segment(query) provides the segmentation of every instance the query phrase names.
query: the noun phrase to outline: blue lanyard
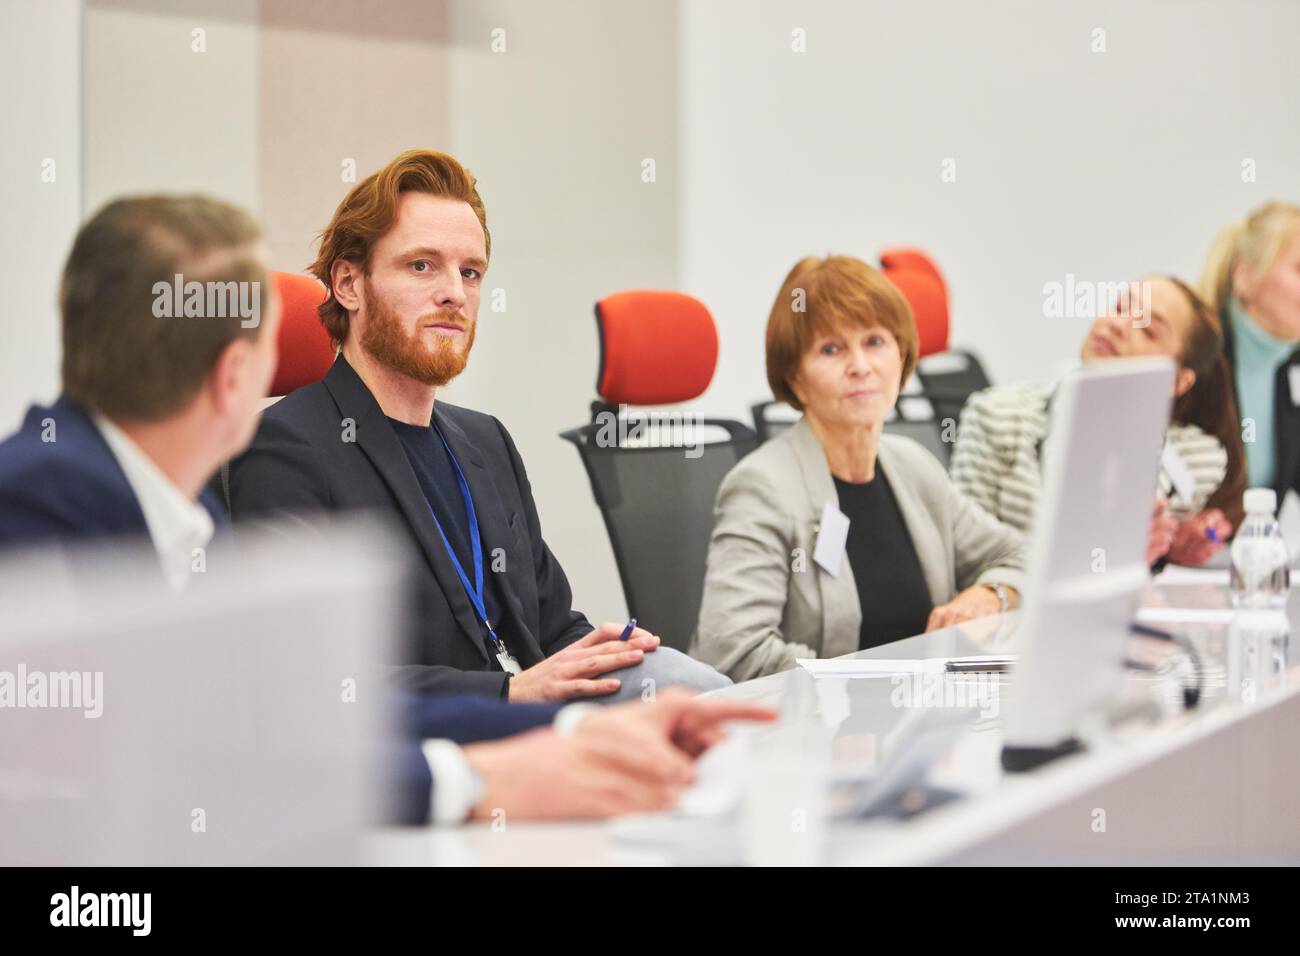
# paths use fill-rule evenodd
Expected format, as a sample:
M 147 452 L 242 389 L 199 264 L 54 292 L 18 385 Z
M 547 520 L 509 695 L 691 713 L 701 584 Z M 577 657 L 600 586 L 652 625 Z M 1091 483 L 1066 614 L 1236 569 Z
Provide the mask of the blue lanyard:
M 425 500 L 448 555 L 467 594 L 480 620 L 498 651 L 505 651 L 505 647 L 488 620 L 485 607 L 483 581 L 483 564 L 480 542 L 480 535 L 473 500 L 466 480 L 454 454 L 438 426 L 434 422 L 434 427 L 446 450 L 456 472 L 460 492 L 465 506 L 470 533 L 470 539 L 474 576 L 474 582 L 472 586 L 464 569 L 441 526 L 430 504 Z

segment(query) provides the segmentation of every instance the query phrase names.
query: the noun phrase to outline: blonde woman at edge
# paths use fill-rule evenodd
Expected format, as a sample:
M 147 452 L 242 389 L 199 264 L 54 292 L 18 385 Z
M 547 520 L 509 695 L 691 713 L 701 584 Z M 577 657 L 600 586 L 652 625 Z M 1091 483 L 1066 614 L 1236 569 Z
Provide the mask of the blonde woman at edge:
M 1201 293 L 1220 317 L 1224 335 L 1224 348 L 1241 419 L 1249 487 L 1273 487 L 1280 502 L 1288 490 L 1300 491 L 1300 255 L 1300 206 L 1271 201 L 1223 231 L 1212 249 L 1201 282 Z
M 691 653 L 738 681 L 786 670 L 803 657 L 833 657 L 1018 606 L 1026 560 L 1020 533 L 996 521 L 956 491 L 939 461 L 914 440 L 883 432 L 883 425 L 917 359 L 917 332 L 909 304 L 879 271 L 854 257 L 805 258 L 790 271 L 773 305 L 766 331 L 766 371 L 774 396 L 805 412 L 802 421 L 743 459 L 724 479 L 717 498 L 701 611 Z M 829 538 L 830 556 L 814 561 L 819 535 L 834 532 L 818 526 L 828 502 L 847 518 L 847 536 Z

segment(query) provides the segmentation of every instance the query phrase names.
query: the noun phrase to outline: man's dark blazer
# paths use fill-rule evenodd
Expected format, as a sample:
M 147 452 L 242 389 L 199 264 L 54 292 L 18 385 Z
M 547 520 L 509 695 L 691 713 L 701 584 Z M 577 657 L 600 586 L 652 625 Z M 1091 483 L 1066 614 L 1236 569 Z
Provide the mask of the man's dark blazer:
M 367 387 L 341 354 L 322 381 L 300 388 L 266 410 L 251 448 L 231 465 L 229 488 L 235 522 L 259 517 L 365 511 L 389 520 L 409 534 L 418 600 L 412 637 L 396 670 L 396 684 L 408 690 L 443 694 L 470 693 L 498 698 L 507 696 L 508 678 L 489 656 L 482 628 L 441 541 L 425 497 L 399 438 Z M 437 401 L 434 414 L 471 488 L 481 533 L 486 577 L 492 577 L 493 550 L 503 549 L 506 567 L 484 586 L 496 586 L 505 619 L 494 625 L 526 669 L 590 632 L 588 619 L 571 607 L 572 592 L 561 567 L 542 539 L 537 511 L 522 461 L 506 429 L 492 416 Z
M 1274 385 L 1274 447 L 1275 465 L 1273 485 L 1280 505 L 1288 489 L 1293 489 L 1300 494 L 1300 407 L 1292 398 L 1290 383 L 1290 369 L 1300 366 L 1300 349 L 1296 349 L 1276 371 Z M 1225 310 L 1221 316 L 1225 355 L 1229 374 L 1240 409 L 1239 391 L 1236 387 L 1236 371 L 1234 361 L 1234 347 L 1233 326 L 1230 314 Z
M 142 509 L 119 463 L 87 412 L 63 396 L 52 407 L 30 406 L 18 431 L 0 443 L 0 547 L 90 539 L 147 536 L 148 530 Z M 206 493 L 199 498 L 218 526 L 227 520 L 223 509 L 214 496 Z
M 421 824 L 429 821 L 432 789 L 437 783 L 419 746 L 426 739 L 444 739 L 463 745 L 503 738 L 551 724 L 560 705 L 544 704 L 513 704 L 471 696 L 437 697 L 402 693 L 397 700 L 396 722 L 399 729 L 399 742 L 380 756 L 386 769 L 381 771 L 390 788 L 385 805 L 386 823 Z

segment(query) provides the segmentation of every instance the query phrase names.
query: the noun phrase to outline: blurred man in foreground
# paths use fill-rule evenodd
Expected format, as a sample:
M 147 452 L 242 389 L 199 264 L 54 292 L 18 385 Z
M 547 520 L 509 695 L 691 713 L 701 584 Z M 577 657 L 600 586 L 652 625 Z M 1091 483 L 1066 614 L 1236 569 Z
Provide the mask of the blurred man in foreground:
M 220 465 L 247 445 L 275 369 L 279 307 L 271 292 L 260 228 L 250 215 L 229 204 L 202 196 L 145 196 L 114 200 L 92 217 L 77 234 L 63 273 L 59 297 L 62 320 L 62 394 L 51 407 L 31 406 L 19 431 L 0 444 L 0 546 L 109 537 L 148 537 L 156 548 L 165 581 L 176 590 L 187 584 L 218 524 L 226 521 L 222 507 L 202 489 Z

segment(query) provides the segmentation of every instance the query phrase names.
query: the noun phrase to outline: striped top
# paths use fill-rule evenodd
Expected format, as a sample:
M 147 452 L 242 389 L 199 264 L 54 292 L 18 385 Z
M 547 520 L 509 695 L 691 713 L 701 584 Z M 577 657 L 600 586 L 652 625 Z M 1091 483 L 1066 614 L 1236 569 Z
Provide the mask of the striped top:
M 1031 528 L 1041 489 L 1040 448 L 1047 431 L 1049 399 L 1054 386 L 1030 383 L 991 387 L 972 394 L 961 412 L 949 474 L 957 489 L 1003 523 L 1027 533 Z M 1225 478 L 1227 469 L 1227 454 L 1218 439 L 1194 425 L 1171 424 L 1167 438 L 1179 454 L 1194 478 L 1193 512 L 1200 512 Z M 1170 494 L 1169 484 L 1162 474 L 1161 491 Z

